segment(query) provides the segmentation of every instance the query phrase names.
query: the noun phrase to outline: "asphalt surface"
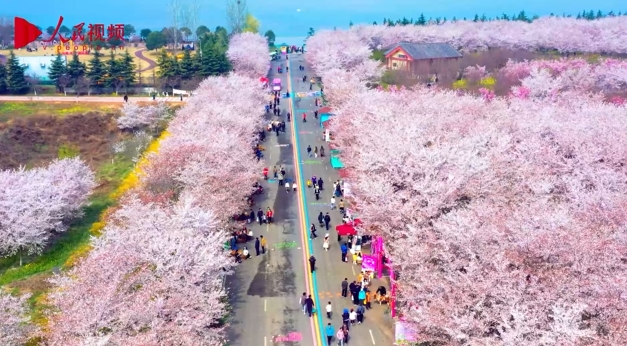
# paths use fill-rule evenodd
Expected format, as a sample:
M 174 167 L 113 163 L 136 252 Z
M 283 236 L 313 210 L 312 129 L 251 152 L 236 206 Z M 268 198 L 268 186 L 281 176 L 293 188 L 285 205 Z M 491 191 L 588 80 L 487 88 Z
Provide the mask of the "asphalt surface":
M 264 194 L 256 198 L 254 209 L 270 207 L 275 213 L 275 223 L 261 226 L 257 223 L 251 225 L 255 238 L 262 234 L 267 240 L 269 249 L 265 255 L 255 256 L 254 242 L 249 242 L 248 247 L 253 257 L 239 265 L 235 274 L 226 280 L 230 293 L 233 315 L 228 330 L 229 346 L 282 345 L 316 346 L 312 332 L 311 319 L 300 311 L 299 299 L 303 292 L 309 292 L 306 282 L 305 260 L 303 256 L 302 233 L 299 224 L 298 199 L 294 191 L 286 192 L 283 186 L 279 190 L 278 181 L 270 180 L 262 183 L 264 187 Z M 266 140 L 261 144 L 265 147 L 264 156 L 272 179 L 272 166 L 285 167 L 288 179 L 294 180 L 294 166 L 291 123 L 287 123 L 286 132 L 279 135 L 267 132 Z M 289 105 L 288 99 L 282 99 L 280 104 L 281 116 L 277 118 L 271 114 L 267 115 L 268 121 L 275 119 L 286 120 L 286 115 Z M 281 62 L 273 62 L 273 67 L 269 75 L 270 80 L 280 77 L 285 88 L 287 82 L 287 74 L 276 74 L 276 64 Z M 277 244 L 289 244 L 279 249 Z M 276 341 L 290 339 L 295 341 Z
M 342 262 L 335 226 L 341 223 L 340 211 L 329 210 L 333 181 L 339 180 L 339 173 L 330 166 L 328 145 L 323 140 L 323 130 L 318 120 L 314 118 L 315 102 L 313 97 L 298 98 L 292 97 L 293 107 L 289 108 L 288 99 L 281 99 L 281 120 L 286 120 L 286 112 L 292 113 L 292 122 L 288 122 L 286 132 L 277 137 L 274 133 L 267 133 L 264 155 L 271 173 L 274 165 L 283 165 L 288 171 L 288 178 L 297 179 L 298 188 L 305 186 L 304 182 L 313 175 L 324 178 L 324 188 L 317 202 L 312 189 L 305 188 L 302 202 L 292 190 L 288 193 L 274 181 L 263 182 L 265 193 L 256 200 L 255 209 L 270 207 L 275 211 L 275 223 L 268 226 L 256 224 L 252 226 L 255 237 L 263 234 L 267 239 L 270 250 L 266 255 L 254 256 L 254 245 L 252 241 L 247 245 L 253 256 L 251 260 L 244 261 L 227 281 L 234 313 L 228 330 L 229 346 L 284 345 L 327 346 L 324 328 L 330 321 L 336 330 L 342 325 L 341 313 L 344 308 L 355 308 L 349 299 L 341 297 L 341 281 L 345 278 L 355 280 L 360 270 L 360 266 Z M 349 345 L 392 345 L 394 341 L 394 331 L 387 307 L 373 302 L 372 309 L 366 312 L 363 324 L 351 327 Z M 297 92 L 309 92 L 309 79 L 313 76 L 308 68 L 301 72 L 297 66 L 304 64 L 303 55 L 291 54 L 289 61 L 283 59 L 272 63 L 269 79 L 281 78 L 284 92 L 288 90 L 292 96 Z M 307 248 L 317 259 L 312 285 L 318 313 L 314 315 L 316 332 L 312 331 L 312 320 L 300 311 L 298 301 L 303 292 L 309 292 L 305 262 L 309 255 Z M 330 227 L 331 249 L 325 252 L 322 247 L 325 230 L 317 225 L 317 214 L 329 212 L 332 218 Z M 308 157 L 306 150 L 308 145 L 325 147 L 325 157 Z M 318 227 L 318 239 L 309 240 L 307 230 L 312 222 Z M 325 307 L 330 300 L 334 309 L 331 319 L 326 318 Z M 374 279 L 371 288 L 375 289 L 380 285 L 390 286 L 384 281 Z M 277 249 L 276 243 L 294 242 L 291 247 Z M 301 176 L 295 176 L 295 155 Z M 277 74 L 278 65 L 283 65 L 283 74 Z M 307 115 L 307 122 L 301 122 L 304 111 Z M 317 342 L 316 334 L 321 335 L 322 343 Z M 303 212 L 304 220 L 300 220 L 299 209 Z M 289 73 L 285 73 L 285 66 L 290 66 Z M 277 119 L 271 115 L 267 115 L 268 120 Z M 308 81 L 301 82 L 305 74 Z M 314 86 L 312 91 L 318 91 L 318 87 Z M 367 246 L 363 252 L 370 253 Z

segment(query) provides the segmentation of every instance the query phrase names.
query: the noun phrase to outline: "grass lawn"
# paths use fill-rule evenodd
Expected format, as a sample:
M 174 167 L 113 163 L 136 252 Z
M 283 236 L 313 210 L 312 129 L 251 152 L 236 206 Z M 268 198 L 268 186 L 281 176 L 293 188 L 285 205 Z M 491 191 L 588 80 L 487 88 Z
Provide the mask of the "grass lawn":
M 24 102 L 10 101 L 8 102 L 0 102 L 0 123 L 5 122 L 12 118 L 18 117 L 44 115 L 54 115 L 63 116 L 73 114 L 80 114 L 95 111 L 105 111 L 119 109 L 123 104 L 99 103 L 82 104 L 73 102 Z

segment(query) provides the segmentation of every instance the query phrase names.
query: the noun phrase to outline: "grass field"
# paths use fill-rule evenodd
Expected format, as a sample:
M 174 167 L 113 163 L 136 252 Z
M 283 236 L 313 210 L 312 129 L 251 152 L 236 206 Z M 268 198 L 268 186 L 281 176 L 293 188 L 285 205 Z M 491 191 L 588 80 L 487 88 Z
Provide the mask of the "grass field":
M 6 122 L 11 119 L 15 118 L 33 116 L 38 116 L 53 115 L 60 116 L 76 114 L 81 114 L 96 110 L 101 111 L 112 111 L 120 108 L 122 104 L 103 103 L 103 104 L 96 103 L 84 104 L 60 102 L 0 102 L 0 123 Z

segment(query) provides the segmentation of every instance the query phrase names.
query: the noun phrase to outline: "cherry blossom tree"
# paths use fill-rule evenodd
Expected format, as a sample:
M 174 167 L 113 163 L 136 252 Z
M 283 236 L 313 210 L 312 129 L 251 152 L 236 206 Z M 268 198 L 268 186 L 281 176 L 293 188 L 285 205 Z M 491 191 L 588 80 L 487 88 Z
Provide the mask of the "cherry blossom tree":
M 419 89 L 388 92 L 371 90 L 355 95 L 336 110 L 337 116 L 331 126 L 344 163 L 350 171 L 351 195 L 368 232 L 385 234 L 390 257 L 400 275 L 397 281 L 399 308 L 403 317 L 417 327 L 421 341 L 442 341 L 452 345 L 472 344 L 476 345 L 615 344 L 624 341 L 627 319 L 622 312 L 627 306 L 627 266 L 622 259 L 627 250 L 627 239 L 623 209 L 627 202 L 624 164 L 626 136 L 622 131 L 627 121 L 626 108 L 602 103 L 593 97 L 546 100 L 493 99 L 489 104 L 478 98 L 441 91 Z
M 498 20 L 486 22 L 460 21 L 449 21 L 439 24 L 434 23 L 424 26 L 396 26 L 370 25 L 354 26 L 348 31 L 339 30 L 335 32 L 337 40 L 349 33 L 355 33 L 372 48 L 385 49 L 401 41 L 418 42 L 446 42 L 464 51 L 483 50 L 491 48 L 520 49 L 526 50 L 555 49 L 564 53 L 575 52 L 598 53 L 617 53 L 621 54 L 627 52 L 627 43 L 617 38 L 627 35 L 627 19 L 623 17 L 612 17 L 591 21 L 578 20 L 574 18 L 544 17 L 529 23 L 518 21 L 505 21 Z
M 227 56 L 230 60 L 236 73 L 243 74 L 252 78 L 258 78 L 266 76 L 270 67 L 270 55 L 268 43 L 266 38 L 258 34 L 247 32 L 233 35 L 230 39 L 227 52 Z
M 13 296 L 7 293 L 0 291 L 0 339 L 4 345 L 13 346 L 21 345 L 24 340 L 38 332 L 37 328 L 31 324 L 28 316 L 27 299 L 31 296 L 25 295 L 19 297 Z
M 156 105 L 142 106 L 135 102 L 125 103 L 122 108 L 122 115 L 117 119 L 118 127 L 124 130 L 131 130 L 145 127 L 154 128 L 162 121 L 166 119 L 169 115 L 169 111 L 167 105 L 163 102 L 159 101 Z
M 229 273 L 232 263 L 222 246 L 228 234 L 217 228 L 216 214 L 197 204 L 197 199 L 185 193 L 176 205 L 143 204 L 136 196 L 129 196 L 122 208 L 115 213 L 105 228 L 103 237 L 94 241 L 95 248 L 87 259 L 66 274 L 53 278 L 56 288 L 49 299 L 59 310 L 51 313 L 48 337 L 51 345 L 119 344 L 130 345 L 162 344 L 175 345 L 223 345 L 224 330 L 218 322 L 224 313 L 225 292 L 222 285 L 224 275 Z
M 86 205 L 88 197 L 96 185 L 93 172 L 80 158 L 54 160 L 48 167 L 27 170 L 23 168 L 13 171 L 0 171 L 0 251 L 3 255 L 8 256 L 18 253 L 36 254 L 42 251 L 52 234 L 65 231 L 68 226 L 70 220 L 81 215 L 81 208 Z
M 259 178 L 263 167 L 252 155 L 252 149 L 256 140 L 256 130 L 262 126 L 263 107 L 265 103 L 264 94 L 255 80 L 241 75 L 210 78 L 204 81 L 194 95 L 171 122 L 168 131 L 171 135 L 162 141 L 159 152 L 151 155 L 142 179 L 148 191 L 156 194 L 173 192 L 177 194 L 187 188 L 192 189 L 203 196 L 203 202 L 212 207 L 221 216 L 230 216 L 244 205 L 244 197 L 249 191 L 249 186 Z M 211 97 L 211 102 L 206 102 L 207 97 Z

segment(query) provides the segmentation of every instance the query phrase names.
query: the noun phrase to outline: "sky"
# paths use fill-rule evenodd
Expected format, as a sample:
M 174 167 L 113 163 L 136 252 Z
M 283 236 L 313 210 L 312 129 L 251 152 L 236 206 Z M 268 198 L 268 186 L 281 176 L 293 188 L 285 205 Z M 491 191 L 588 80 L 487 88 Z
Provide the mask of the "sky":
M 273 30 L 277 37 L 277 43 L 301 44 L 310 27 L 317 29 L 347 28 L 351 21 L 355 24 L 363 23 L 382 22 L 383 18 L 400 19 L 404 17 L 416 18 L 423 12 L 426 17 L 471 18 L 476 12 L 480 15 L 485 14 L 490 17 L 506 13 L 510 16 L 523 10 L 530 16 L 535 14 L 542 15 L 567 13 L 575 15 L 583 10 L 627 12 L 627 2 L 623 0 L 599 0 L 594 2 L 579 0 L 529 0 L 522 2 L 507 0 L 482 1 L 478 0 L 439 1 L 413 0 L 340 0 L 288 1 L 247 0 L 249 11 L 260 21 L 262 33 L 269 29 Z M 42 27 L 55 26 L 61 14 L 64 18 L 64 23 L 68 28 L 81 22 L 96 24 L 133 24 L 138 31 L 144 28 L 155 30 L 172 24 L 171 0 L 115 0 L 79 2 L 75 1 L 31 0 L 16 1 L 0 0 L 4 3 L 0 7 L 0 17 L 9 17 L 18 16 Z M 199 0 L 201 8 L 199 12 L 199 22 L 208 26 L 212 31 L 217 25 L 226 26 L 226 0 Z M 193 0 L 179 0 L 179 2 L 191 4 Z

